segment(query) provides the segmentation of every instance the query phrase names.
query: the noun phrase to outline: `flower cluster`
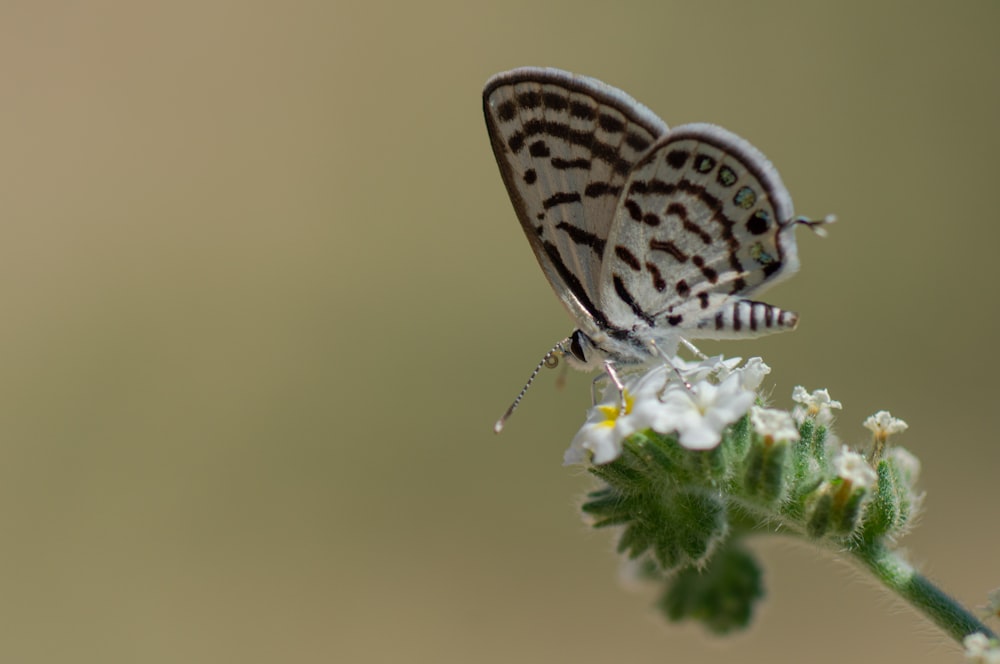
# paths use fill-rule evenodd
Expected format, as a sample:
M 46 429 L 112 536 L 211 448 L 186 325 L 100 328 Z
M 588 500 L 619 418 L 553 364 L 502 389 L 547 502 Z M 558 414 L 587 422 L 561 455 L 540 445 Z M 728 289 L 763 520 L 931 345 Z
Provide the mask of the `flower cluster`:
M 565 464 L 584 463 L 604 464 L 614 460 L 621 454 L 623 441 L 634 433 L 648 429 L 661 434 L 676 434 L 681 445 L 688 449 L 699 450 L 711 449 L 719 444 L 724 430 L 746 414 L 756 399 L 755 392 L 771 369 L 758 358 L 753 358 L 740 368 L 741 358 L 726 359 L 718 356 L 695 362 L 674 359 L 673 366 L 661 365 L 644 374 L 627 377 L 621 394 L 614 384 L 608 386 L 602 402 L 592 408 L 584 425 L 574 438 L 564 457 Z
M 876 551 L 904 534 L 921 504 L 915 485 L 921 467 L 915 457 L 904 449 L 886 444 L 889 436 L 905 431 L 906 424 L 882 410 L 864 423 L 876 435 L 871 454 L 863 454 L 841 443 L 832 433 L 833 411 L 842 407 L 826 390 L 793 389 L 791 411 L 764 406 L 757 392 L 769 369 L 758 357 L 746 361 L 714 357 L 695 362 L 675 361 L 623 379 L 621 386 L 610 384 L 565 453 L 565 463 L 583 463 L 604 484 L 590 493 L 581 508 L 595 528 L 614 527 L 619 531 L 618 550 L 636 563 L 645 577 L 665 585 L 661 608 L 671 620 L 696 619 L 718 634 L 741 628 L 748 624 L 753 606 L 763 594 L 759 567 L 742 542 L 746 536 L 792 532 L 840 551 Z

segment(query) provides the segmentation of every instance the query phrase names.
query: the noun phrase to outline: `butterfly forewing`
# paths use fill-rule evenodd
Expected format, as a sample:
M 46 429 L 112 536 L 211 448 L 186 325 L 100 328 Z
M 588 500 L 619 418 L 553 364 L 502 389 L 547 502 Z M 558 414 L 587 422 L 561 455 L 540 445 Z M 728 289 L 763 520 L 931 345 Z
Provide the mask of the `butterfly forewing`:
M 702 334 L 707 320 L 725 322 L 716 316 L 721 309 L 795 271 L 798 267 L 791 200 L 775 169 L 762 154 L 741 138 L 717 126 L 700 124 L 677 127 L 659 140 L 635 166 L 626 183 L 615 212 L 603 262 L 599 306 L 611 324 L 623 327 L 637 319 L 660 330 L 660 337 L 672 330 L 692 339 L 716 334 Z M 755 309 L 746 313 L 765 315 Z
M 635 165 L 660 135 L 667 131 L 666 125 L 642 105 L 621 92 L 596 80 L 550 69 L 524 68 L 497 75 L 488 81 L 484 91 L 484 109 L 494 152 L 519 220 L 551 285 L 583 328 L 601 327 L 605 322 L 596 304 L 602 265 L 615 212 L 626 181 Z

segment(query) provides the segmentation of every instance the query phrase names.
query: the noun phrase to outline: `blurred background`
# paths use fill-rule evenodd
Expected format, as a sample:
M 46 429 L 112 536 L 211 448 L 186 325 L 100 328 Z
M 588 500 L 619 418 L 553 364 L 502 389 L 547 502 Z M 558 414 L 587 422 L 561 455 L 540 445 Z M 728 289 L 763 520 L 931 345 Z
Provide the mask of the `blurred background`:
M 0 245 L 0 435 L 0 662 L 722 662 L 959 661 L 958 651 L 937 630 L 833 557 L 779 538 L 757 544 L 770 594 L 750 631 L 725 640 L 710 639 L 697 626 L 667 626 L 650 608 L 654 595 L 623 590 L 609 533 L 587 531 L 575 509 L 590 480 L 580 468 L 562 468 L 561 457 L 589 405 L 589 376 L 574 373 L 563 390 L 544 372 L 501 438 L 490 429 L 544 351 L 572 329 L 522 236 L 493 159 L 481 114 L 481 85 L 495 72 L 526 64 L 556 66 L 600 78 L 628 92 L 671 123 L 718 123 L 753 141 L 778 166 L 801 214 L 840 216 L 827 240 L 799 231 L 802 271 L 765 298 L 802 316 L 798 331 L 754 341 L 703 344 L 705 351 L 766 358 L 776 404 L 788 407 L 792 386 L 825 387 L 844 404 L 837 431 L 846 442 L 868 442 L 860 421 L 881 408 L 907 420 L 911 429 L 896 440 L 922 459 L 927 513 L 903 545 L 930 576 L 971 606 L 1000 583 L 996 510 L 998 369 L 995 271 L 1000 230 L 996 201 L 1000 140 L 1000 7 L 994 2 L 938 3 L 609 3 L 109 2 L 34 3 L 14 0 L 0 6 L 0 182 L 3 241 Z

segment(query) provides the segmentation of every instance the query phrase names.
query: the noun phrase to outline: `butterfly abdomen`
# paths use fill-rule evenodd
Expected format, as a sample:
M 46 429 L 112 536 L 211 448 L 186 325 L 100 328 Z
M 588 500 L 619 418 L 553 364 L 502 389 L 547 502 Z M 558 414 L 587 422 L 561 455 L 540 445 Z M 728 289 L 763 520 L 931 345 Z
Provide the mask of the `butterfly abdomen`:
M 696 331 L 687 333 L 692 338 L 744 338 L 791 330 L 795 328 L 798 322 L 798 314 L 763 302 L 748 300 L 736 300 L 718 309 L 713 316 L 701 319 L 698 323 Z

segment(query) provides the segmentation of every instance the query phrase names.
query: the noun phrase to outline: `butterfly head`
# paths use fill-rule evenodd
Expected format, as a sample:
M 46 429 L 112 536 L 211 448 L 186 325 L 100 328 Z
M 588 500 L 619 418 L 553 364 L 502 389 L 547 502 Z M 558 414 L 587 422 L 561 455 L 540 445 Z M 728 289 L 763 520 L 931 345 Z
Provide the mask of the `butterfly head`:
M 561 348 L 563 356 L 569 365 L 576 369 L 589 372 L 601 367 L 608 356 L 608 352 L 601 348 L 597 344 L 591 337 L 578 328 L 564 341 Z

